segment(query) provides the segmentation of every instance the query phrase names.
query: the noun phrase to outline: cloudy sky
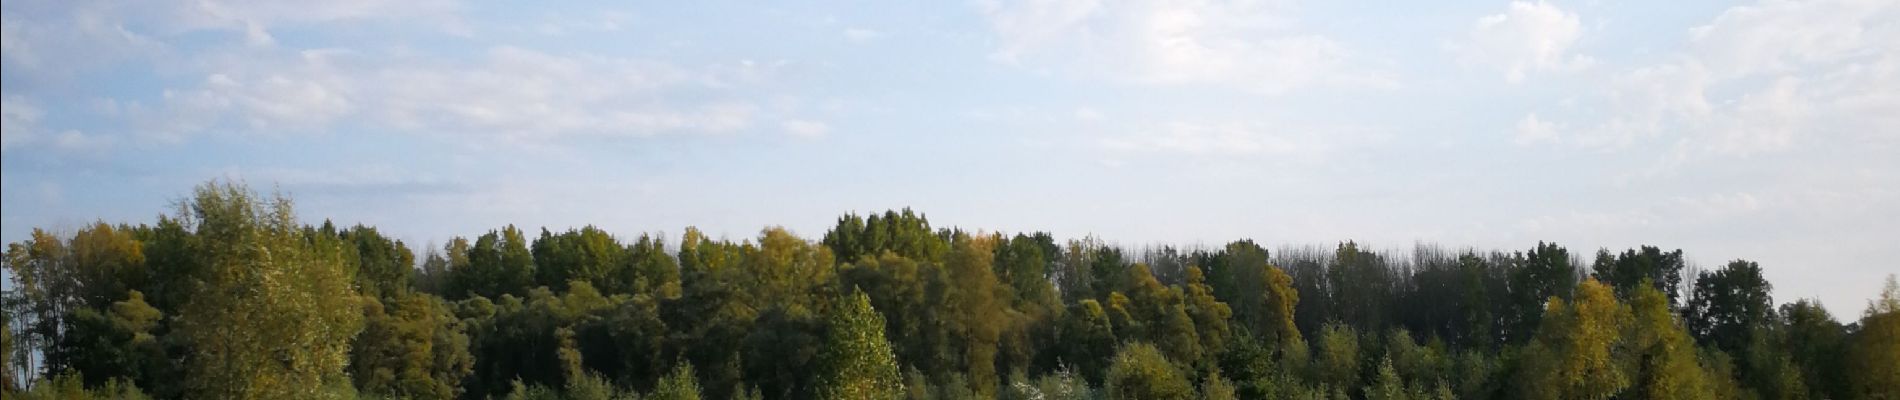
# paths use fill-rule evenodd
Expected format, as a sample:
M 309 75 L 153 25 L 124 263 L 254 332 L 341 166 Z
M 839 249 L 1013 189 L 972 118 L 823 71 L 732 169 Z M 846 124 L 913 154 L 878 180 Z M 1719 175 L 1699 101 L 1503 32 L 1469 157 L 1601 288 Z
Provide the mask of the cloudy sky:
M 15 242 L 36 226 L 68 231 L 93 220 L 148 222 L 202 181 L 229 177 L 293 194 L 305 219 L 374 224 L 418 246 L 509 224 L 558 229 L 592 223 L 623 235 L 694 227 L 741 239 L 772 223 L 815 238 L 842 212 L 914 206 L 939 224 L 1002 231 L 1047 230 L 1066 238 L 1094 234 L 1119 243 L 1220 243 L 1244 236 L 1273 244 L 1327 244 L 1349 239 L 1392 250 L 1423 242 L 1520 250 L 1547 239 L 1582 253 L 1652 244 L 1681 249 L 1704 267 L 1741 257 L 1763 263 L 1781 301 L 1817 296 L 1843 317 L 1857 316 L 1886 274 L 1900 270 L 1900 2 L 1885 0 L 1722 2 L 1701 1 L 1399 2 L 1037 0 L 1025 2 L 584 2 L 334 1 L 8 1 L 4 3 L 1 237 Z

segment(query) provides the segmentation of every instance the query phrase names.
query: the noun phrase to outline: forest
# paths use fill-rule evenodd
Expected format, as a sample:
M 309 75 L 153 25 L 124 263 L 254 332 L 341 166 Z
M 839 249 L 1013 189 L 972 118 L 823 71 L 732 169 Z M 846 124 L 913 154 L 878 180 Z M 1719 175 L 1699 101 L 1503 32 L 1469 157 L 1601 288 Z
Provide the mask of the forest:
M 1565 399 L 1900 399 L 1900 291 L 1891 277 L 1861 315 L 1835 316 L 1814 299 L 1776 299 L 1760 264 L 1742 259 L 1703 269 L 1666 247 L 1581 250 L 1546 242 L 1507 252 L 1419 245 L 1412 251 L 1374 251 L 1352 241 L 1324 247 L 1274 246 L 1241 239 L 1218 247 L 1116 246 L 1092 237 L 1059 241 L 1051 234 L 986 232 L 937 227 L 912 209 L 842 215 L 822 237 L 806 238 L 773 226 L 743 240 L 714 239 L 691 227 L 677 237 L 616 235 L 591 226 L 534 232 L 508 226 L 418 249 L 369 227 L 305 221 L 282 194 L 261 194 L 241 183 L 213 181 L 195 188 L 171 213 L 140 224 L 95 223 L 65 234 L 36 229 L 28 239 L 7 245 L 0 392 L 7 399 L 159 398 L 306 399 Z

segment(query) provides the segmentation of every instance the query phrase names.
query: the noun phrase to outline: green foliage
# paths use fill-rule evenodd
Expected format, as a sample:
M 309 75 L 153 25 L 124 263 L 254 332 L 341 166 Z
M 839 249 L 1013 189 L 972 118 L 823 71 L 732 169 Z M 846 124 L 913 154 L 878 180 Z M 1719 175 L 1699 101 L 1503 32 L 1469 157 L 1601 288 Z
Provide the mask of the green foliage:
M 694 367 L 690 364 L 681 364 L 659 380 L 653 392 L 644 397 L 648 400 L 700 400 L 701 392 Z
M 187 387 L 198 397 L 225 398 L 323 398 L 335 395 L 324 387 L 345 382 L 350 341 L 362 327 L 362 316 L 357 306 L 361 300 L 351 288 L 352 277 L 346 266 L 344 244 L 331 237 L 309 234 L 298 228 L 290 200 L 279 196 L 266 201 L 240 184 L 214 183 L 199 187 L 182 218 L 192 222 L 203 241 L 197 257 L 206 268 L 203 287 L 193 295 L 181 314 L 178 335 L 191 349 Z
M 1090 237 L 1061 245 L 1048 233 L 1007 235 L 934 228 L 910 210 L 843 219 L 817 243 L 775 227 L 743 241 L 715 240 L 689 227 L 675 249 L 647 234 L 625 242 L 594 226 L 544 233 L 531 242 L 512 226 L 426 250 L 419 267 L 408 246 L 367 226 L 299 225 L 286 199 L 261 197 L 238 185 L 213 183 L 199 189 L 178 214 L 144 226 L 92 224 L 64 238 L 40 229 L 1 256 L 14 279 L 0 300 L 5 398 L 253 398 L 502 398 L 597 399 L 668 398 L 909 398 L 922 399 L 1265 398 L 1312 399 L 1895 398 L 1900 289 L 1891 289 L 1855 324 L 1844 324 L 1805 299 L 1776 309 L 1759 265 L 1740 261 L 1698 276 L 1680 309 L 1673 296 L 1682 255 L 1653 248 L 1602 254 L 1584 283 L 1565 248 L 1545 242 L 1524 253 L 1449 252 L 1423 245 L 1410 254 L 1367 251 L 1350 241 L 1331 248 L 1284 248 L 1273 253 L 1246 239 L 1210 251 L 1148 246 L 1131 252 Z
M 1335 388 L 1351 388 L 1360 386 L 1359 372 L 1361 368 L 1360 344 L 1358 335 L 1352 327 L 1341 323 L 1325 325 L 1318 337 L 1318 357 L 1314 361 L 1319 383 Z
M 463 249 L 467 265 L 456 265 L 452 259 L 446 295 L 451 299 L 461 299 L 473 296 L 496 298 L 504 294 L 523 296 L 531 287 L 535 274 L 534 258 L 528 247 L 528 240 L 512 224 L 498 231 L 492 230 L 481 236 L 472 244 Z M 451 249 L 457 245 L 466 242 L 459 239 L 451 242 Z
M 884 336 L 885 329 L 883 317 L 872 308 L 869 297 L 862 293 L 854 293 L 842 301 L 829 319 L 826 340 L 818 366 L 816 398 L 829 399 L 892 399 L 900 396 L 904 389 L 891 346 Z
M 1681 249 L 1665 252 L 1654 246 L 1643 246 L 1639 249 L 1627 250 L 1620 254 L 1613 254 L 1606 250 L 1600 251 L 1592 267 L 1592 275 L 1595 280 L 1611 287 L 1620 298 L 1628 298 L 1638 287 L 1647 285 L 1660 291 L 1666 295 L 1671 309 L 1675 309 L 1679 304 L 1680 292 L 1676 289 L 1681 286 L 1684 263 Z
M 1741 351 L 1751 342 L 1755 331 L 1769 327 L 1774 311 L 1771 294 L 1772 287 L 1763 276 L 1759 265 L 1745 260 L 1736 260 L 1715 271 L 1700 273 L 1694 283 L 1691 298 L 1684 312 L 1689 331 L 1702 343 L 1711 344 L 1731 353 Z
M 474 357 L 468 352 L 469 342 L 465 324 L 455 316 L 443 301 L 435 297 L 412 292 L 401 292 L 383 302 L 365 302 L 363 307 L 365 327 L 353 343 L 350 373 L 356 387 L 361 393 L 413 399 L 453 399 L 461 394 L 461 381 L 473 371 Z
M 950 244 L 941 233 L 932 230 L 927 218 L 906 208 L 901 211 L 887 211 L 882 214 L 871 214 L 868 218 L 863 218 L 854 213 L 842 216 L 835 227 L 825 235 L 822 241 L 840 260 L 855 260 L 864 257 L 875 257 L 889 251 L 901 257 L 928 262 L 942 261 L 949 251 Z
M 1900 364 L 1900 286 L 1892 275 L 1888 275 L 1882 295 L 1871 303 L 1860 322 L 1860 330 L 1853 335 L 1846 363 L 1849 372 L 1850 396 L 1866 399 L 1900 399 L 1900 368 L 1893 367 Z
M 1844 351 L 1847 345 L 1846 330 L 1818 301 L 1803 299 L 1782 306 L 1779 313 L 1786 322 L 1784 337 L 1791 360 L 1807 380 L 1806 385 L 1810 390 L 1809 397 L 1817 399 L 1832 398 L 1848 398 L 1846 379 L 1847 372 L 1843 370 Z
M 108 378 L 118 379 L 122 378 L 148 386 L 158 384 L 170 371 L 163 346 L 154 332 L 163 317 L 162 313 L 145 302 L 142 292 L 132 290 L 125 301 L 116 302 L 104 315 L 90 308 L 83 308 L 72 314 L 69 325 L 61 341 L 47 357 L 64 363 L 60 368 L 93 378 L 84 382 L 89 386 L 96 386 L 106 383 Z
M 1669 310 L 1666 298 L 1661 292 L 1649 287 L 1638 287 L 1630 303 L 1632 317 L 1625 331 L 1623 359 L 1635 365 L 1623 367 L 1636 373 L 1632 389 L 1638 396 L 1648 399 L 1691 399 L 1702 398 L 1708 393 L 1707 380 L 1698 362 L 1694 343 Z
M 1215 371 L 1207 377 L 1201 391 L 1201 398 L 1205 400 L 1237 400 L 1237 389 L 1233 383 Z
M 1136 342 L 1123 346 L 1117 353 L 1107 375 L 1104 391 L 1107 399 L 1120 400 L 1150 400 L 1193 399 L 1198 395 L 1191 383 L 1183 376 L 1181 371 L 1155 347 L 1145 343 Z
M 1363 389 L 1364 395 L 1367 400 L 1406 400 L 1410 398 L 1404 382 L 1393 365 L 1391 358 L 1382 358 L 1376 370 L 1376 374 L 1371 385 Z
M 1577 287 L 1578 273 L 1566 249 L 1553 243 L 1539 242 L 1537 246 L 1525 253 L 1521 253 L 1513 259 L 1515 266 L 1510 272 L 1510 287 L 1502 323 L 1506 329 L 1504 338 L 1510 342 L 1521 343 L 1531 338 L 1541 324 L 1547 300 L 1553 298 L 1569 299 L 1573 289 Z

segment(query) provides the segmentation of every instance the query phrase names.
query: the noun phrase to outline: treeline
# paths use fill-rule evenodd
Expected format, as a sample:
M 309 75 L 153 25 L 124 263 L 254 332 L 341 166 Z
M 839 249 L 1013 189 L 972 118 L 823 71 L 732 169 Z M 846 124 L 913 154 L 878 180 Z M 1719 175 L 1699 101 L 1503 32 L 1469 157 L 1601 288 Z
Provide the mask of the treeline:
M 35 229 L 30 239 L 7 245 L 4 259 L 13 279 L 5 297 L 3 393 L 6 398 L 833 399 L 1900 399 L 1900 292 L 1892 280 L 1859 318 L 1844 324 L 1813 299 L 1777 304 L 1758 264 L 1739 260 L 1702 272 L 1686 266 L 1681 252 L 1652 247 L 1582 256 L 1551 242 L 1514 252 L 1448 251 L 1424 245 L 1409 253 L 1368 251 L 1349 241 L 1332 248 L 1267 248 L 1246 239 L 1213 249 L 1122 248 L 1091 239 L 1058 241 L 1048 233 L 1000 234 L 937 228 L 911 210 L 844 216 L 817 242 L 771 227 L 749 241 L 715 240 L 689 227 L 676 243 L 650 234 L 624 239 L 592 227 L 533 235 L 510 226 L 417 252 L 367 226 L 303 225 L 282 196 L 263 197 L 240 185 L 216 182 L 199 187 L 176 213 L 142 225 L 95 224 L 65 237 Z

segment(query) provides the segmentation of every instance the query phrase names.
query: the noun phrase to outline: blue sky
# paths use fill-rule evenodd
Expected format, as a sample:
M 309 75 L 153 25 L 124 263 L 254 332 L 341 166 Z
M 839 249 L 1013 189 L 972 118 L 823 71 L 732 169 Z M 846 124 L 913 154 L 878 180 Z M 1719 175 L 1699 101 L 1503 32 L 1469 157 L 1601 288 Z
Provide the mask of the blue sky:
M 1900 269 L 1900 4 L 1889 0 L 1722 2 L 1400 2 L 1038 0 L 1026 2 L 463 2 L 450 0 L 310 2 L 11 0 L 4 3 L 0 87 L 4 100 L 0 236 L 12 243 L 37 226 L 68 231 L 93 220 L 150 222 L 201 181 L 229 177 L 291 193 L 305 218 L 376 225 L 418 247 L 508 224 L 558 229 L 592 223 L 623 235 L 694 227 L 741 239 L 772 223 L 815 238 L 841 213 L 913 206 L 940 224 L 1003 231 L 1047 230 L 1067 239 L 1093 234 L 1117 243 L 1217 244 L 1244 236 L 1276 245 L 1328 244 L 1349 239 L 1397 250 L 1421 241 L 1489 249 L 1525 249 L 1544 239 L 1582 253 L 1652 244 L 1682 248 L 1703 267 L 1741 258 L 1762 262 L 1782 301 L 1818 297 L 1843 318 L 1857 316 L 1884 276 Z

